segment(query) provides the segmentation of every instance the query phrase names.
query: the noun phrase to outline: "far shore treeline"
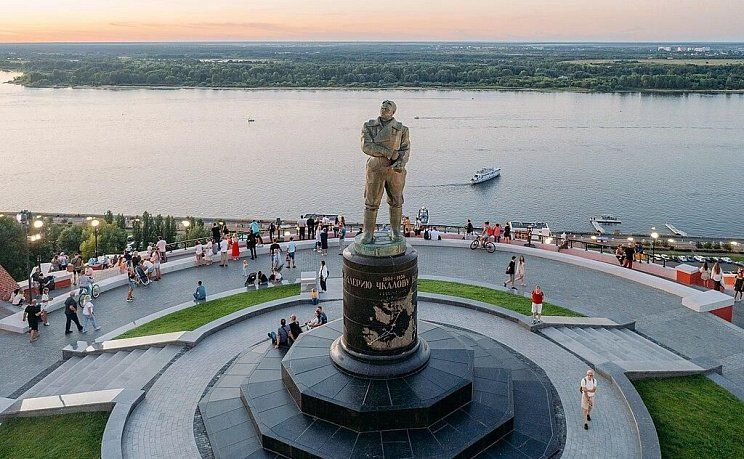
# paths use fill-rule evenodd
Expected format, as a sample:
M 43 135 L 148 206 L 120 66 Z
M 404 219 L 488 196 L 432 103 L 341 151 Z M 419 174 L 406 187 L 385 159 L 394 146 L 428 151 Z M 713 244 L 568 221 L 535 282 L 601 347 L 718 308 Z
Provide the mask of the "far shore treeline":
M 24 227 L 11 215 L 2 215 L 0 219 L 0 264 L 17 280 L 23 280 L 29 275 L 26 271 L 26 259 L 33 266 L 39 262 L 44 263 L 50 261 L 54 254 L 63 251 L 70 255 L 80 253 L 85 260 L 95 255 L 96 232 L 86 219 L 84 222 L 56 221 L 48 217 L 43 219 L 44 224 L 40 229 L 30 228 L 29 234 L 41 234 L 41 239 L 26 244 Z M 136 250 L 145 248 L 148 243 L 155 243 L 160 235 L 169 243 L 206 237 L 211 234 L 209 228 L 205 228 L 203 219 L 188 217 L 189 225 L 185 228 L 171 216 L 152 215 L 148 212 L 129 220 L 122 214 L 115 215 L 108 210 L 97 226 L 97 245 L 99 254 L 121 254 L 128 245 Z
M 0 46 L 0 69 L 24 72 L 13 82 L 31 87 L 84 86 L 131 86 L 253 88 L 273 87 L 300 88 L 447 88 L 524 89 L 588 91 L 744 91 L 744 44 L 714 44 L 685 51 L 666 51 L 653 44 L 592 44 L 559 45 L 472 43 L 195 43 L 171 43 L 167 44 L 34 44 Z

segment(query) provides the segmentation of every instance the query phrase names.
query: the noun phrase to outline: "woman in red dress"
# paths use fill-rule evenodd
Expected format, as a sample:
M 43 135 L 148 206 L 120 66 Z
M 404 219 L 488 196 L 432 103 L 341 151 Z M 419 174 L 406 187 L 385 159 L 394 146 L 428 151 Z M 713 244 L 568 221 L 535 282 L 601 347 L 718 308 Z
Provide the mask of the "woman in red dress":
M 232 245 L 231 246 L 231 255 L 234 260 L 238 260 L 239 256 L 239 241 L 236 233 L 234 233 L 231 240 Z

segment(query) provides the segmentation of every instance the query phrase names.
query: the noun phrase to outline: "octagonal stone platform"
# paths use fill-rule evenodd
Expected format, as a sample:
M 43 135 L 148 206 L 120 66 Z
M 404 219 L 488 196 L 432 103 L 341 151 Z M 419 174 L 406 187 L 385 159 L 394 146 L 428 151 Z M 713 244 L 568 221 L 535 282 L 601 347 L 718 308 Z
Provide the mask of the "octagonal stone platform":
M 341 334 L 342 321 L 338 320 L 306 333 L 288 352 L 282 361 L 282 380 L 302 412 L 357 431 L 384 430 L 428 426 L 470 401 L 472 392 L 473 368 L 473 351 L 458 341 L 442 328 L 431 324 L 425 324 L 421 332 L 422 346 L 428 346 L 431 339 L 430 360 L 424 368 L 412 375 L 395 378 L 365 378 L 345 373 L 334 364 L 328 352 L 330 344 Z
M 463 349 L 473 358 L 471 400 L 428 426 L 360 431 L 303 412 L 282 379 L 282 361 L 294 351 L 268 348 L 258 366 L 241 385 L 240 396 L 256 431 L 257 439 L 264 450 L 242 451 L 243 456 L 314 457 L 346 458 L 361 457 L 391 458 L 412 457 L 472 457 L 482 453 L 484 457 L 550 457 L 560 452 L 565 434 L 565 426 L 558 397 L 544 373 L 532 363 L 495 341 L 475 333 L 420 321 L 421 336 L 431 344 L 432 352 L 453 347 Z M 318 384 L 334 388 L 339 393 L 346 391 L 359 394 L 363 401 L 371 395 L 383 393 L 379 384 L 370 382 L 362 395 L 349 380 L 345 386 L 335 374 L 322 378 L 323 370 L 317 373 Z M 324 366 L 314 367 L 324 355 L 318 351 L 307 356 L 307 369 L 301 371 L 302 364 L 292 363 L 293 372 L 299 375 Z M 330 343 L 340 332 L 340 327 L 331 322 L 331 328 L 324 327 L 323 339 Z M 294 346 L 309 338 L 307 348 L 322 349 L 321 341 L 312 339 L 313 334 L 304 334 Z M 426 383 L 431 388 L 441 381 L 427 378 Z M 445 374 L 456 373 L 454 365 L 441 372 Z M 392 397 L 391 388 L 401 387 L 387 383 L 388 395 Z M 416 395 L 412 388 L 408 395 Z

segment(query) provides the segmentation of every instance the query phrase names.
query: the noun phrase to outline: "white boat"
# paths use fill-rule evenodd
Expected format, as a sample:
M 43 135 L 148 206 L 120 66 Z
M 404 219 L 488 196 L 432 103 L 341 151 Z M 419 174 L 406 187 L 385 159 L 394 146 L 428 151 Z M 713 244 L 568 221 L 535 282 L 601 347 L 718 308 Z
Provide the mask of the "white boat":
M 470 184 L 476 184 L 484 182 L 495 178 L 500 175 L 501 168 L 482 168 L 476 172 L 470 180 Z
M 418 212 L 417 215 L 418 220 L 424 225 L 428 225 L 429 221 L 429 212 L 427 208 L 425 207 L 421 207 Z
M 687 237 L 688 233 L 685 232 L 680 230 L 673 225 L 669 223 L 665 223 L 665 226 L 674 234 L 681 237 Z
M 604 234 L 606 231 L 598 221 L 593 219 L 590 219 L 590 222 L 596 231 L 600 234 Z
M 601 224 L 620 224 L 622 223 L 620 219 L 612 215 L 601 215 L 597 217 L 594 217 L 589 220 L 595 221 Z

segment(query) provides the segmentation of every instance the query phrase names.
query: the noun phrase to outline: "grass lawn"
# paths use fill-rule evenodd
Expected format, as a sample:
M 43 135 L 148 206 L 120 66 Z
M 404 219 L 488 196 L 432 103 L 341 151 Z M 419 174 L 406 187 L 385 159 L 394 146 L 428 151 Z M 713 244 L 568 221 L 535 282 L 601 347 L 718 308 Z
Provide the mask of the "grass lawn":
M 300 284 L 290 284 L 251 291 L 201 303 L 154 320 L 130 330 L 120 335 L 114 339 L 129 338 L 164 333 L 193 330 L 212 321 L 220 318 L 242 309 L 271 301 L 300 294 Z
M 109 412 L 90 412 L 28 418 L 15 418 L 4 421 L 0 427 L 0 457 L 9 459 L 14 458 L 22 459 L 37 458 L 74 458 L 78 459 L 101 458 L 101 442 L 106 423 L 109 416 Z
M 658 434 L 662 456 L 668 458 L 744 458 L 744 441 L 742 437 L 744 422 L 744 404 L 731 394 L 704 376 L 691 376 L 678 378 L 642 380 L 633 382 L 653 418 Z
M 523 296 L 492 289 L 453 282 L 418 279 L 418 291 L 447 295 L 466 298 L 476 300 L 495 305 L 517 312 L 524 315 L 531 316 L 531 300 Z M 545 302 L 543 305 L 543 315 L 556 316 L 583 317 L 583 315 L 571 310 Z

